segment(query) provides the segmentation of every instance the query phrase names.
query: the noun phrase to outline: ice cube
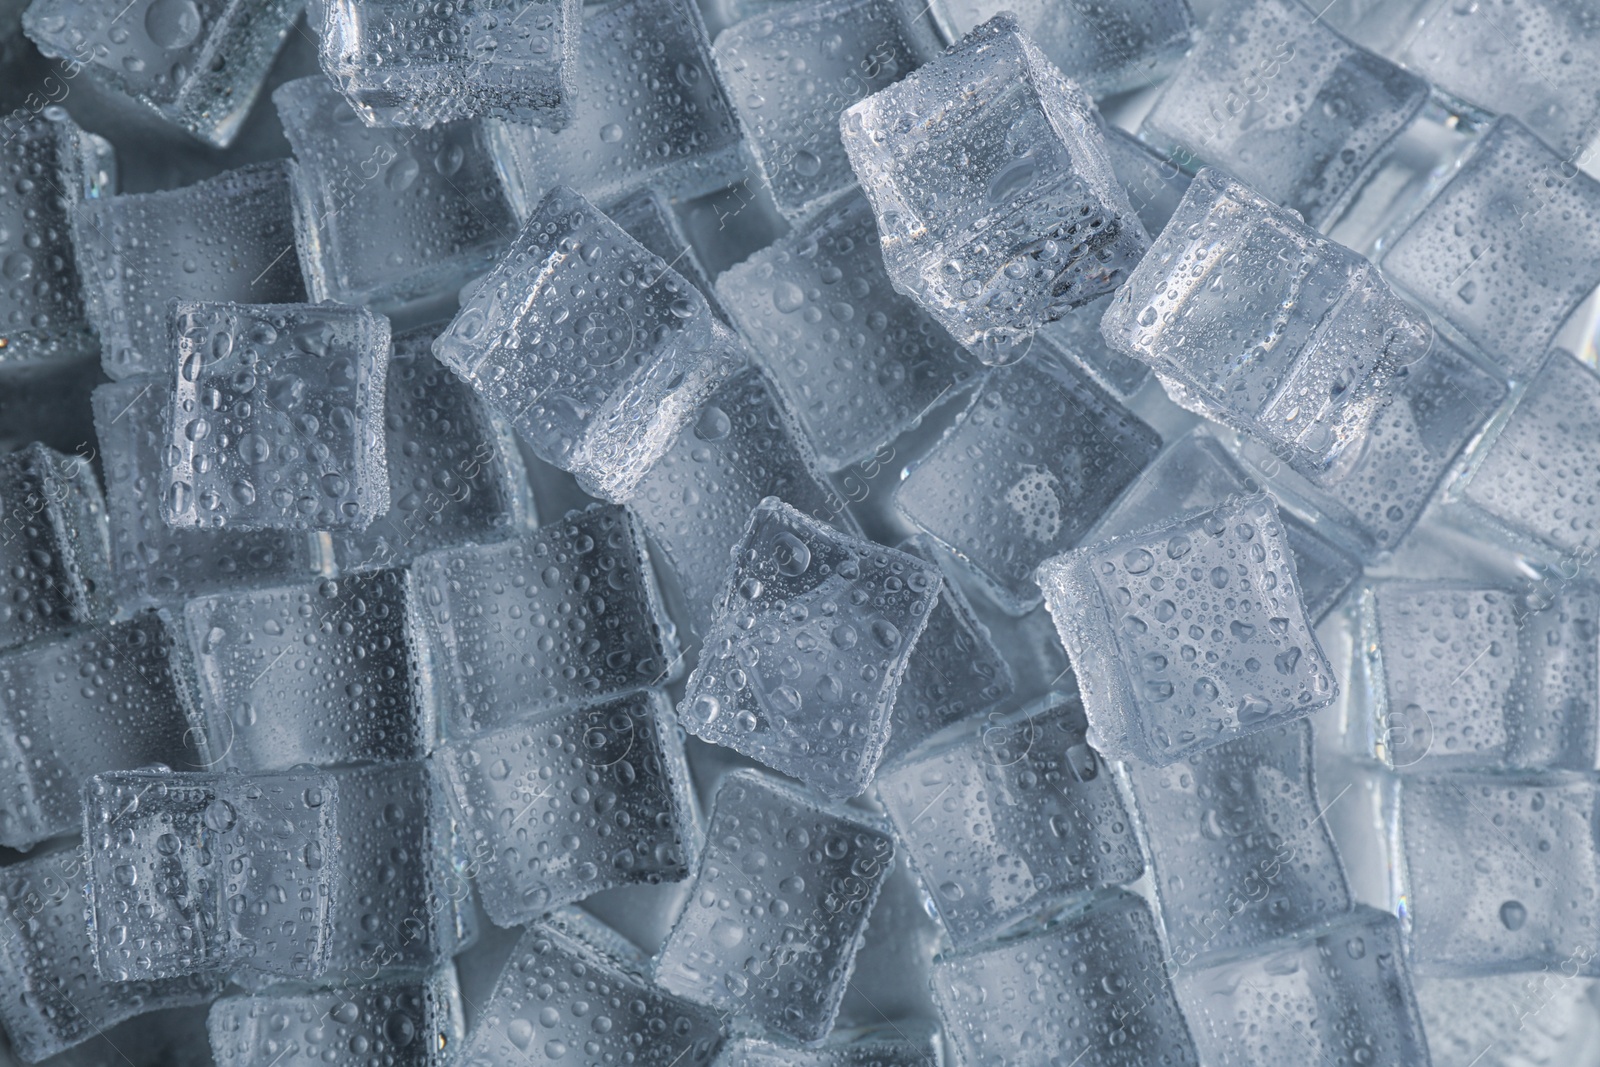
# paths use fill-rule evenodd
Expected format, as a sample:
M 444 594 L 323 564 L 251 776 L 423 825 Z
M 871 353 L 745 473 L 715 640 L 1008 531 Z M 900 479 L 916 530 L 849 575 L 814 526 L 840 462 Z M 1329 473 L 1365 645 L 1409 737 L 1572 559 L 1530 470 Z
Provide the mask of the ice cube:
M 980 573 L 1006 609 L 1020 614 L 1039 600 L 1032 572 L 1043 559 L 1076 546 L 1102 513 L 1156 454 L 1162 441 L 1153 430 L 1081 374 L 1041 360 L 990 373 L 959 420 L 924 457 L 914 463 L 896 491 L 895 507 L 907 520 L 939 540 Z
M 733 106 L 748 137 L 748 147 L 782 214 L 797 223 L 855 180 L 839 136 L 839 114 L 852 104 L 894 83 L 943 52 L 944 44 L 923 9 L 897 0 L 821 0 L 815 3 L 795 3 L 733 26 L 717 36 L 713 54 Z
M 1269 497 L 1253 494 L 1172 523 L 1104 541 L 1050 559 L 1040 566 L 1037 578 L 1076 673 L 1092 728 L 1089 741 L 1109 759 L 1134 758 L 1160 767 L 1222 743 L 1306 715 L 1334 701 L 1339 685 L 1304 611 L 1283 526 Z
M 1312 231 L 1294 215 L 1220 172 L 1207 168 L 1198 173 L 1172 220 L 1113 299 L 1101 324 L 1111 347 L 1151 365 L 1175 403 L 1261 440 L 1293 468 L 1309 474 L 1329 470 L 1356 449 L 1388 395 L 1396 371 L 1426 356 L 1432 335 L 1428 320 L 1394 295 L 1369 261 Z M 1253 279 L 1248 285 L 1230 283 L 1241 276 Z
M 523 436 L 538 457 L 575 474 L 586 491 L 613 501 L 624 501 L 694 416 L 695 410 L 744 360 L 742 348 L 715 319 L 701 293 L 580 196 L 562 187 L 546 197 L 495 269 L 471 291 L 462 309 L 433 345 L 435 355 L 470 384 Z
M 874 217 L 866 199 L 854 191 L 836 199 L 777 242 L 719 276 L 717 289 L 740 331 L 810 433 L 828 470 L 839 470 L 869 455 L 915 424 L 929 408 L 974 380 L 981 367 L 918 304 L 895 291 L 883 264 Z
M 327 305 L 254 305 L 177 302 L 172 317 L 175 389 L 166 419 L 168 478 L 161 511 L 169 525 L 181 528 L 364 529 L 390 506 L 383 409 L 391 342 L 389 320 L 362 308 Z
M 0 593 L 0 649 L 48 635 L 65 626 L 85 624 L 110 615 L 106 508 L 88 461 L 83 456 L 61 454 L 36 443 L 0 457 Z
M 729 747 L 839 799 L 858 795 L 868 787 L 888 741 L 891 708 L 901 676 L 941 591 L 939 569 L 919 558 L 842 533 L 804 515 L 776 498 L 767 498 L 752 513 L 726 577 L 713 622 L 678 712 L 688 730 L 702 739 Z
M 1576 163 L 1544 144 L 1517 120 L 1503 117 L 1485 132 L 1456 171 L 1382 254 L 1383 273 L 1460 333 L 1490 361 L 1515 374 L 1530 371 L 1544 355 L 1561 325 L 1600 283 L 1600 181 L 1579 170 Z
M 89 320 L 100 336 L 104 372 L 115 380 L 142 374 L 168 375 L 176 365 L 169 335 L 169 300 L 287 303 L 303 300 L 306 292 L 297 258 L 287 161 L 275 161 L 242 167 L 176 190 L 88 199 L 75 209 L 73 235 Z
M 1521 1067 L 1538 1064 L 1583 1063 L 1600 1047 L 1600 1013 L 1595 1012 L 1595 997 L 1600 994 L 1600 982 L 1549 971 L 1468 978 L 1414 977 L 1413 985 L 1433 1067 Z
M 676 662 L 676 643 L 662 607 L 638 523 L 619 507 L 594 504 L 534 533 L 493 545 L 442 549 L 419 558 L 410 573 L 412 610 L 427 638 L 435 697 L 449 733 L 460 737 L 500 726 L 538 712 L 592 702 L 638 687 L 665 682 Z
M 1144 870 L 1144 862 L 1111 772 L 1084 739 L 1088 723 L 1076 698 L 1052 698 L 1009 715 L 990 714 L 879 775 L 876 793 L 951 942 L 960 949 L 994 939 L 1019 921 L 1084 890 L 1134 881 Z
M 1191 176 L 1175 163 L 1126 132 L 1107 123 L 1103 123 L 1107 153 L 1115 175 L 1123 187 L 1147 234 L 1154 237 L 1164 229 L 1191 184 Z
M 214 594 L 189 600 L 182 610 L 183 636 L 194 662 L 193 699 L 218 766 L 260 771 L 284 770 L 303 763 L 331 764 L 367 760 L 394 761 L 421 758 L 431 748 L 436 729 L 434 709 L 418 675 L 422 667 L 407 620 L 405 571 L 388 569 L 270 589 Z
M 849 108 L 840 119 L 844 146 L 877 217 L 886 267 L 897 288 L 923 305 L 953 336 L 990 364 L 1019 359 L 1033 330 L 1119 285 L 1149 242 L 1110 166 L 1100 126 L 1087 97 L 1047 60 L 1010 15 L 1000 15 L 976 28 L 944 56 Z
M 337 787 L 331 775 L 311 769 L 279 774 L 178 773 L 162 770 L 98 774 L 86 784 L 84 825 L 90 928 L 99 974 L 110 981 L 132 981 L 237 970 L 304 980 L 317 978 L 326 967 L 332 898 L 338 883 Z
M 1108 295 L 1074 309 L 1059 319 L 1040 328 L 1034 335 L 1030 349 L 1030 357 L 1086 375 L 1116 398 L 1127 400 L 1150 378 L 1150 367 L 1109 346 L 1100 332 L 1100 321 L 1112 298 Z
M 807 1049 L 790 1043 L 754 1038 L 742 1038 L 729 1042 L 715 1061 L 715 1067 L 938 1067 L 942 1062 L 942 1052 L 937 1031 L 929 1025 L 907 1021 L 887 1023 L 867 1030 L 837 1031 L 823 1044 Z
M 864 930 L 882 884 L 893 865 L 894 851 L 888 834 L 815 804 L 807 795 L 755 772 L 738 770 L 723 780 L 713 802 L 706 842 L 692 890 L 655 964 L 657 981 L 669 991 L 712 1008 L 756 1022 L 785 1037 L 804 1043 L 822 1040 L 832 1029 Z
M 480 859 L 475 876 L 483 906 L 497 925 L 512 926 L 532 921 L 553 908 L 616 886 L 680 881 L 699 845 L 699 829 L 689 793 L 688 773 L 670 706 L 659 690 L 641 689 L 602 703 L 551 712 L 440 747 L 433 761 L 447 785 L 457 818 L 472 839 L 469 850 Z
M 708 274 L 699 255 L 691 244 L 673 207 L 658 189 L 647 187 L 624 195 L 606 204 L 603 210 L 615 223 L 649 251 L 664 261 L 705 295 L 714 312 L 726 321 L 727 315 L 720 305 Z
M 559 129 L 572 118 L 581 5 L 580 0 L 538 0 L 525 4 L 496 0 L 469 0 L 420 8 L 394 0 L 332 0 L 320 6 L 321 65 L 368 126 L 432 126 L 436 123 L 478 116 L 498 116 Z

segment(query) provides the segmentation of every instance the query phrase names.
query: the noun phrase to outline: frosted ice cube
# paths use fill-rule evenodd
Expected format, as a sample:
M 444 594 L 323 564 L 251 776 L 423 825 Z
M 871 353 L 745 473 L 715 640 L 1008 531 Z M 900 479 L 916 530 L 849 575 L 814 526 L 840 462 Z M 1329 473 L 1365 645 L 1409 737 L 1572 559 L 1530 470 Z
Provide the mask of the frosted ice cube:
M 799 791 L 752 771 L 737 771 L 723 780 L 713 802 L 706 842 L 692 890 L 655 964 L 657 982 L 677 995 L 764 1025 L 772 1031 L 801 1043 L 821 1040 L 832 1029 L 864 930 L 882 884 L 893 865 L 894 851 L 888 834 L 821 807 Z
M 820 470 L 808 440 L 762 370 L 752 365 L 727 379 L 700 408 L 693 421 L 642 479 L 628 506 L 639 515 L 679 581 L 693 628 L 702 636 L 709 631 L 715 602 L 726 578 L 728 554 L 741 537 L 752 510 L 765 496 L 779 497 L 810 516 L 852 532 L 858 529 L 845 501 Z
M 1501 118 L 1483 135 L 1446 184 L 1388 246 L 1381 259 L 1385 275 L 1472 342 L 1489 359 L 1513 373 L 1529 371 L 1545 353 L 1564 320 L 1600 285 L 1600 181 L 1579 170 L 1576 163 L 1547 146 L 1513 118 Z
M 183 712 L 169 659 L 173 639 L 164 620 L 145 612 L 125 622 L 99 626 L 44 640 L 0 654 L 0 827 L 0 845 L 24 849 L 48 838 L 79 832 L 82 822 L 81 782 L 96 772 L 158 764 L 199 766 L 205 755 Z
M 938 958 L 931 979 L 944 1031 L 961 1067 L 1009 1067 L 1040 1062 L 1038 1052 L 1048 1050 L 1065 1064 L 1077 1057 L 1078 1067 L 1146 1067 L 1153 1062 L 1172 1067 L 1195 1067 L 1199 1060 L 1167 975 L 1156 930 L 1147 905 L 1140 898 L 1119 890 L 1100 894 L 1066 910 L 1041 932 Z
M 338 884 L 337 788 L 331 775 L 313 770 L 254 775 L 126 771 L 96 775 L 86 785 L 84 826 L 90 927 L 99 974 L 115 982 L 234 970 L 301 979 L 317 978 L 325 969 L 331 932 L 329 909 Z
M 1132 790 L 1149 857 L 1162 921 L 1173 958 L 1184 968 L 1196 958 L 1212 958 L 1319 926 L 1352 909 L 1351 893 L 1314 783 L 1313 733 L 1305 720 L 1225 743 L 1160 769 L 1128 764 Z
M 658 684 L 668 678 L 677 655 L 671 626 L 663 610 L 638 523 L 619 507 L 594 505 L 520 538 L 492 545 L 443 549 L 417 559 L 410 573 L 413 610 L 429 645 L 432 686 L 449 734 L 464 735 L 500 726 L 539 711 L 591 702 L 643 685 Z
M 1424 357 L 1429 348 L 1432 330 L 1426 318 L 1395 296 L 1369 261 L 1312 231 L 1294 215 L 1220 172 L 1205 168 L 1196 176 L 1172 220 L 1112 300 L 1101 325 L 1110 346 L 1151 365 L 1175 403 L 1259 439 L 1295 469 L 1312 474 L 1333 467 L 1364 438 L 1397 370 Z M 1228 280 L 1249 276 L 1251 285 L 1230 284 Z
M 1335 219 L 1402 129 L 1421 111 L 1429 94 L 1425 81 L 1343 38 L 1311 5 L 1295 0 L 1253 0 L 1229 4 L 1168 82 L 1140 128 L 1140 136 L 1187 168 L 1203 163 L 1221 168 L 1318 228 Z
M 689 792 L 688 774 L 670 706 L 659 690 L 642 689 L 599 704 L 545 714 L 441 747 L 432 761 L 447 784 L 456 816 L 471 839 L 470 851 L 481 858 L 475 877 L 484 908 L 498 926 L 527 923 L 556 907 L 616 886 L 681 881 L 699 845 L 699 830 Z
M 478 122 L 442 123 L 428 130 L 375 129 L 364 126 L 328 78 L 319 75 L 283 84 L 272 97 L 293 152 L 294 232 L 306 285 L 312 300 L 371 303 L 381 309 L 448 294 L 488 267 L 515 235 L 515 215 L 487 149 L 486 134 Z
M 208 528 L 364 529 L 390 506 L 383 400 L 391 346 L 389 320 L 362 308 L 327 305 L 270 305 L 178 302 L 171 321 L 176 368 L 172 405 L 166 416 L 168 487 L 162 501 L 163 518 L 173 527 Z
M 975 29 L 945 55 L 846 110 L 840 120 L 843 143 L 878 220 L 885 264 L 897 288 L 920 303 L 960 341 L 989 363 L 1009 363 L 1025 353 L 1027 339 L 1037 327 L 1118 286 L 1149 243 L 1111 168 L 1098 121 L 1084 92 L 1062 77 L 1009 15 L 1001 15 Z
M 842 533 L 804 515 L 776 498 L 767 498 L 751 514 L 718 601 L 716 614 L 678 712 L 688 730 L 702 739 L 729 747 L 839 799 L 860 794 L 870 782 L 888 741 L 891 710 L 902 674 L 940 593 L 943 578 L 936 567 L 919 558 Z
M 965 947 L 994 939 L 1009 927 L 1077 892 L 1135 880 L 1145 869 L 1131 823 L 1109 769 L 1084 740 L 1088 723 L 1076 698 L 1052 698 L 1008 716 L 992 714 L 879 775 L 876 793 L 893 823 L 896 835 L 953 945 Z
M 1089 741 L 1109 759 L 1134 758 L 1160 767 L 1230 740 L 1304 716 L 1332 702 L 1338 696 L 1338 682 L 1304 612 L 1283 527 L 1270 498 L 1254 494 L 1169 524 L 1107 540 L 1052 558 L 1039 567 L 1038 581 L 1074 668 L 1092 727 Z
M 1600 705 L 1600 588 L 1588 582 L 1564 582 L 1553 596 L 1530 595 L 1513 590 L 1454 583 L 1388 581 L 1375 584 L 1362 598 L 1362 647 L 1371 695 L 1365 732 L 1374 755 L 1394 768 L 1422 764 L 1427 771 L 1461 768 L 1593 770 L 1600 766 L 1596 710 Z
M 579 195 L 560 187 L 541 203 L 496 268 L 470 292 L 462 309 L 433 345 L 434 355 L 471 384 L 520 433 L 538 457 L 575 474 L 581 486 L 597 496 L 621 502 L 633 492 L 646 470 L 665 452 L 717 385 L 743 363 L 743 350 L 717 322 L 700 292 Z
M 895 291 L 884 266 L 870 204 L 857 192 L 839 198 L 777 242 L 719 276 L 717 289 L 740 331 L 810 433 L 828 470 L 845 468 L 913 426 L 929 408 L 974 379 L 981 368 L 922 307 Z
M 182 610 L 183 636 L 194 659 L 194 702 L 218 765 L 258 771 L 282 770 L 304 763 L 329 764 L 370 760 L 394 761 L 421 758 L 431 747 L 436 729 L 434 709 L 418 675 L 422 667 L 407 620 L 405 571 L 389 569 L 257 591 L 214 594 L 189 600 Z
M 67 625 L 85 624 L 110 614 L 106 509 L 89 463 L 81 456 L 67 456 L 36 443 L 0 457 L 0 649 L 48 635 Z
M 179 189 L 85 200 L 74 212 L 73 235 L 89 320 L 100 336 L 104 372 L 115 380 L 147 373 L 166 376 L 176 364 L 169 335 L 169 300 L 287 303 L 303 300 L 306 292 L 297 258 L 287 161 L 276 161 L 239 168 Z
M 581 7 L 579 0 L 536 0 L 527 4 L 503 0 L 460 0 L 421 8 L 395 0 L 331 0 L 323 5 L 319 29 L 322 66 L 367 125 L 431 126 L 439 122 L 485 115 L 559 128 L 571 120 L 576 85 L 576 59 Z
M 1038 360 L 989 374 L 962 416 L 924 457 L 912 464 L 895 494 L 895 507 L 909 521 L 951 549 L 986 579 L 1001 603 L 1011 612 L 1022 613 L 1038 601 L 1032 572 L 1043 559 L 1077 545 L 1105 509 L 1155 455 L 1162 444 L 1156 432 L 1079 373 Z
M 730 99 L 748 138 L 748 147 L 781 212 L 793 222 L 807 217 L 832 195 L 854 184 L 849 160 L 839 139 L 839 115 L 847 107 L 895 82 L 942 53 L 945 45 L 925 15 L 928 9 L 898 0 L 821 0 L 815 3 L 793 3 L 727 29 L 716 37 L 713 54 Z

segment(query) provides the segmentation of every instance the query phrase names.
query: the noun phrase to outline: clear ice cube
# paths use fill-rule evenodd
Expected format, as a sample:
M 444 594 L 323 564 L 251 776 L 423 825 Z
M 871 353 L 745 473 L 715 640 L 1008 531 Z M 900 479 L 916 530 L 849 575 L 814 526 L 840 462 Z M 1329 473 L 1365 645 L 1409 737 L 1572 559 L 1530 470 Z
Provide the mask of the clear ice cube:
M 871 1029 L 835 1032 L 824 1044 L 808 1048 L 760 1038 L 741 1038 L 728 1042 L 715 1061 L 715 1067 L 938 1067 L 942 1062 L 942 1051 L 937 1032 L 930 1026 L 909 1020 L 901 1022 L 890 1022 Z
M 604 212 L 620 227 L 649 251 L 663 260 L 705 295 L 714 312 L 726 321 L 727 315 L 719 303 L 709 275 L 699 255 L 691 244 L 674 207 L 657 188 L 647 187 L 623 195 L 604 205 Z
M 57 632 L 64 626 L 87 624 L 110 615 L 106 507 L 88 460 L 79 455 L 67 456 L 35 443 L 0 457 L 0 592 L 0 648 L 10 647 Z

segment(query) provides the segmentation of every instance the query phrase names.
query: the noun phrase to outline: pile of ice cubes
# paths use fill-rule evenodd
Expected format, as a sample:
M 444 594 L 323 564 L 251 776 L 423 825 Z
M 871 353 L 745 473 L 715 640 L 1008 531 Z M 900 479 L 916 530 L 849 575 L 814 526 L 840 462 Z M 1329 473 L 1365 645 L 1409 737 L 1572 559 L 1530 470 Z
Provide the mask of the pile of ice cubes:
M 74 1067 L 1282 1067 L 1581 1067 L 1600 1064 L 1600 11 L 1591 0 L 865 0 L 0 0 L 0 959 L 0 1062 Z

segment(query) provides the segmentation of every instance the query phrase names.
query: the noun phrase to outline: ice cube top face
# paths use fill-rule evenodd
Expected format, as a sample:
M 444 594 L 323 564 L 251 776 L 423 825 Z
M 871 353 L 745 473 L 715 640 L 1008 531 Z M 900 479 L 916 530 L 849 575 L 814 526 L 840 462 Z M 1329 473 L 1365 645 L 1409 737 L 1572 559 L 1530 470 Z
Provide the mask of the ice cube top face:
M 670 675 L 676 652 L 637 521 L 619 507 L 595 505 L 521 538 L 490 546 L 445 549 L 419 558 L 410 575 L 413 609 L 428 640 L 437 696 L 449 734 L 464 736 L 553 709 L 592 702 L 639 686 L 659 684 Z
M 37 1062 L 82 1042 L 132 1016 L 158 1009 L 205 1003 L 221 991 L 222 980 L 208 974 L 147 982 L 118 983 L 97 973 L 92 945 L 83 919 L 84 865 L 81 852 L 75 848 L 38 855 L 6 866 L 0 876 L 0 974 L 14 993 L 0 1000 L 0 1016 L 11 1048 L 24 1062 Z
M 1410 913 L 1410 959 L 1419 972 L 1461 976 L 1561 968 L 1565 975 L 1597 976 L 1600 947 L 1593 923 L 1582 904 L 1600 872 L 1594 832 L 1596 787 L 1593 776 L 1550 772 L 1514 775 L 1407 775 L 1402 781 L 1396 862 L 1402 864 Z
M 257 96 L 280 47 L 301 8 L 291 0 L 273 0 L 256 6 L 217 0 L 134 0 L 130 5 L 109 0 L 47 0 L 29 8 L 23 19 L 24 28 L 43 53 L 87 66 L 93 75 L 212 146 L 224 148 L 230 144 Z
M 1089 100 L 1042 56 L 1009 16 L 997 16 L 962 39 L 950 52 L 848 109 L 840 119 L 844 145 L 878 220 L 885 263 L 898 288 L 920 302 L 960 341 L 988 363 L 1008 363 L 1020 357 L 1033 330 L 1117 286 L 1149 242 L 1115 178 Z
M 718 277 L 717 289 L 741 332 L 807 428 L 828 470 L 841 470 L 915 425 L 927 410 L 973 380 L 981 368 L 917 303 L 895 291 L 882 262 L 875 219 L 865 198 L 853 192 L 829 204 L 812 220 Z
M 1385 275 L 1460 332 L 1488 358 L 1513 374 L 1528 371 L 1543 357 L 1561 325 L 1600 282 L 1600 184 L 1514 119 L 1501 118 L 1488 130 L 1449 181 L 1386 250 L 1382 260 Z
M 1008 1067 L 1037 1061 L 1038 1049 L 1058 1050 L 1092 1067 L 1193 1067 L 1199 1060 L 1165 971 L 1155 925 L 1144 900 L 1123 891 L 1099 894 L 1036 934 L 937 959 L 933 965 L 932 988 L 945 1033 L 963 1067 Z
M 1339 1058 L 1368 1059 L 1373 1063 L 1428 1064 L 1429 1055 L 1395 916 L 1362 906 L 1351 915 L 1301 937 L 1275 942 L 1255 954 L 1211 967 L 1179 970 L 1175 985 L 1204 1062 L 1230 1065 L 1281 1062 L 1284 1056 L 1308 1056 L 1307 1062 L 1338 1062 Z
M 363 308 L 322 305 L 259 305 L 180 303 L 175 306 L 172 330 L 177 362 L 173 399 L 167 422 L 171 471 L 162 511 L 170 526 L 193 528 L 364 529 L 390 505 L 383 412 L 385 383 L 391 346 L 388 320 Z
M 870 782 L 888 740 L 892 702 L 911 651 L 923 631 L 943 582 L 938 569 L 922 559 L 841 533 L 771 497 L 752 512 L 718 602 L 715 618 L 679 711 L 687 729 L 701 739 L 733 749 L 840 799 L 860 794 Z
M 1101 327 L 1111 346 L 1152 366 L 1176 403 L 1258 438 L 1296 469 L 1312 474 L 1331 468 L 1363 437 L 1394 370 L 1425 357 L 1433 336 L 1426 319 L 1395 298 L 1367 260 L 1308 229 L 1297 217 L 1220 172 L 1206 168 L 1197 175 L 1171 221 L 1109 305 Z
M 1005 609 L 1020 614 L 1039 601 L 1032 571 L 1047 557 L 1074 547 L 1159 450 L 1161 442 L 1157 433 L 1079 373 L 1036 361 L 991 372 L 960 419 L 925 457 L 914 464 L 896 491 L 895 507 L 906 519 L 941 542 L 979 571 Z
M 125 771 L 94 776 L 85 787 L 85 838 L 90 922 L 99 973 L 109 981 L 133 981 L 239 969 L 291 979 L 312 979 L 325 970 L 338 843 L 335 827 L 337 792 L 333 777 L 317 771 L 262 775 Z
M 1078 678 L 1093 730 L 1089 739 L 1110 758 L 1132 757 L 1160 767 L 1220 743 L 1310 714 L 1335 699 L 1339 688 L 1331 667 L 1305 617 L 1283 528 L 1271 500 L 1256 494 L 1151 530 L 1104 541 L 1046 561 L 1038 579 Z
M 1439 583 L 1393 581 L 1376 584 L 1362 599 L 1364 649 L 1374 694 L 1369 729 L 1373 753 L 1392 767 L 1430 773 L 1459 767 L 1492 770 L 1565 769 L 1587 771 L 1597 768 L 1595 709 L 1600 702 L 1600 589 L 1588 582 L 1567 583 L 1552 596 L 1533 596 L 1506 589 Z
M 727 777 L 717 791 L 692 892 L 656 960 L 656 980 L 664 989 L 706 1006 L 755 1021 L 790 1039 L 807 1043 L 823 1039 L 832 1028 L 852 970 L 855 954 L 882 884 L 892 868 L 895 853 L 888 834 L 821 808 L 801 793 L 754 772 L 740 771 Z
M 1078 700 L 1062 698 L 1004 717 L 990 716 L 977 720 L 958 736 L 879 774 L 876 794 L 891 818 L 899 841 L 952 943 L 962 948 L 993 939 L 1014 923 L 1075 892 L 1134 881 L 1145 869 L 1133 829 L 1109 770 L 1085 741 L 1087 723 Z
M 1179 966 L 1262 945 L 1280 937 L 1314 928 L 1350 911 L 1353 899 L 1315 787 L 1311 724 L 1302 720 L 1223 744 L 1161 768 L 1128 765 L 1133 794 L 1145 836 L 1167 941 Z
M 486 911 L 498 926 L 529 923 L 555 908 L 619 886 L 681 881 L 700 842 L 686 768 L 670 706 L 660 691 L 646 689 L 576 710 L 558 711 L 441 747 L 433 762 L 447 784 L 458 822 L 470 836 L 469 851 L 481 859 L 475 879 Z
M 709 1067 L 721 1042 L 721 1026 L 716 1014 L 671 995 L 649 979 L 550 922 L 533 923 L 519 941 L 454 1064 L 464 1067 L 493 1067 L 577 1049 L 596 1062 L 630 1062 L 645 1067 Z
M 1139 134 L 1185 166 L 1199 160 L 1228 171 L 1316 227 L 1333 220 L 1400 131 L 1419 113 L 1428 96 L 1425 81 L 1342 38 L 1312 7 L 1293 0 L 1240 0 L 1227 6 L 1167 84 Z
M 385 308 L 453 291 L 491 264 L 515 233 L 515 216 L 487 150 L 484 132 L 477 122 L 441 123 L 429 129 L 368 129 L 328 79 L 319 75 L 283 84 L 272 96 L 294 155 L 294 222 L 306 286 L 313 300 L 370 303 Z
M 461 0 L 422 8 L 395 0 L 334 0 L 323 8 L 321 63 L 367 125 L 430 126 L 438 122 L 488 115 L 560 129 L 571 117 L 576 90 L 576 58 L 581 6 L 578 0 L 536 0 L 528 5 L 504 0 Z
M 793 220 L 801 219 L 828 196 L 855 181 L 839 135 L 838 116 L 845 108 L 893 83 L 943 51 L 943 43 L 915 6 L 898 0 L 825 0 L 819 3 L 793 5 L 735 25 L 718 36 L 715 45 L 716 62 L 757 161 L 781 212 Z
M 74 236 L 90 321 L 100 336 L 104 371 L 114 380 L 144 373 L 169 375 L 176 364 L 169 337 L 169 301 L 235 301 L 260 304 L 289 303 L 305 299 L 306 290 L 294 252 L 296 246 L 287 162 L 277 161 L 237 169 L 180 189 L 87 200 L 76 209 Z
M 182 611 L 184 636 L 194 658 L 196 700 L 217 767 L 280 771 L 304 763 L 328 764 L 371 760 L 390 761 L 420 758 L 430 749 L 435 731 L 434 714 L 419 681 L 417 654 L 407 625 L 405 572 L 384 570 L 258 591 L 213 595 L 189 600 Z
M 66 627 L 109 615 L 105 506 L 92 471 L 84 457 L 63 455 L 37 443 L 0 457 L 0 644 L 0 648 L 17 645 Z

